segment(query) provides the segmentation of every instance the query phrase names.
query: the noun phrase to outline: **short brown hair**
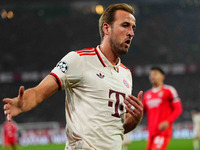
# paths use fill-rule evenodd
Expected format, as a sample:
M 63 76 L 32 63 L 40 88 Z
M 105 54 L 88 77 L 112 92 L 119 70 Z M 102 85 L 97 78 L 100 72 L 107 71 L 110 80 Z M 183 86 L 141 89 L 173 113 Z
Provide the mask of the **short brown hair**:
M 114 19 L 115 13 L 118 10 L 123 10 L 128 12 L 134 15 L 134 8 L 131 6 L 125 3 L 120 3 L 118 4 L 114 4 L 107 7 L 107 8 L 101 16 L 99 20 L 99 31 L 101 39 L 102 40 L 103 40 L 104 34 L 103 29 L 103 25 L 105 22 L 109 24 L 110 25 L 112 25 L 113 22 L 115 18 Z
M 161 74 L 166 75 L 162 68 L 158 66 L 153 66 L 152 68 L 151 66 L 151 71 L 154 70 L 156 70 L 160 72 Z

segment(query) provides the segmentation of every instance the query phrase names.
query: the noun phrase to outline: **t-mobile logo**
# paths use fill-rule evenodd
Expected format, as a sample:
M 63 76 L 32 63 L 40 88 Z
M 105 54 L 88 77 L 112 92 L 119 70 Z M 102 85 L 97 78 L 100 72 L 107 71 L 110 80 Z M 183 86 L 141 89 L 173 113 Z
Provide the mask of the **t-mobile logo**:
M 120 104 L 120 96 L 124 97 L 122 98 L 125 99 L 125 94 L 123 93 L 112 90 L 109 90 L 109 97 L 110 99 L 111 95 L 115 95 L 116 101 L 114 105 L 115 113 L 110 115 L 112 115 L 112 116 L 120 118 L 119 110 L 122 111 L 124 111 L 124 106 L 122 102 Z M 113 107 L 113 101 L 108 101 L 108 105 L 109 107 Z

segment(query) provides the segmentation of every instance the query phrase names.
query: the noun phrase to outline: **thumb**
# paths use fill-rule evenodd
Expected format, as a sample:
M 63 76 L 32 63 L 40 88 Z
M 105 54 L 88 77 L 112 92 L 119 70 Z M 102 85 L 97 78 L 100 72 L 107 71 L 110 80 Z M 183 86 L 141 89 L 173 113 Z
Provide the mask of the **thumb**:
M 10 122 L 12 119 L 12 118 L 11 114 L 7 114 L 7 116 L 6 116 L 8 121 Z
M 19 95 L 18 95 L 20 99 L 23 97 L 24 93 L 24 86 L 20 86 L 19 91 Z
M 143 93 L 143 91 L 140 91 L 138 94 L 138 98 L 141 102 L 142 101 Z

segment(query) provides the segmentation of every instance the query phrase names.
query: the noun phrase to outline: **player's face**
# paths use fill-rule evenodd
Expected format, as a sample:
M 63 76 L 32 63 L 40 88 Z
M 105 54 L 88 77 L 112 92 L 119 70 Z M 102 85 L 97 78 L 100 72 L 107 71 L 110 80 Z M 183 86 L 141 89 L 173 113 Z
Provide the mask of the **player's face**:
M 136 21 L 134 16 L 128 12 L 121 10 L 117 10 L 115 14 L 115 19 L 111 27 L 111 32 L 110 39 L 111 49 L 116 53 L 119 55 L 125 54 L 127 53 L 131 43 L 132 39 L 134 35 L 134 31 L 136 26 Z
M 152 85 L 156 87 L 157 86 L 159 86 L 163 84 L 164 79 L 164 75 L 157 70 L 152 70 L 149 75 L 149 79 Z

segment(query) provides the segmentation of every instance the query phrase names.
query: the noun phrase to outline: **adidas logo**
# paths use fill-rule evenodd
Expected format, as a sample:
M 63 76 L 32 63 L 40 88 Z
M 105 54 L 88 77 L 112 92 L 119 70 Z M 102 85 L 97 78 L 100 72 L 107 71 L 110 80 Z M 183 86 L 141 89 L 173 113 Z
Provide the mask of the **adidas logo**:
M 99 78 L 103 79 L 105 76 L 103 74 L 99 73 L 100 74 L 96 74 Z

